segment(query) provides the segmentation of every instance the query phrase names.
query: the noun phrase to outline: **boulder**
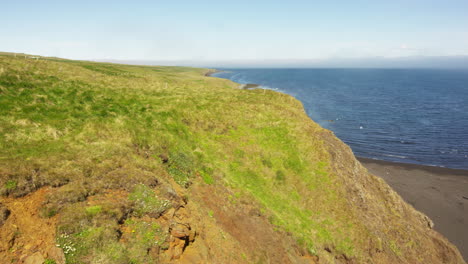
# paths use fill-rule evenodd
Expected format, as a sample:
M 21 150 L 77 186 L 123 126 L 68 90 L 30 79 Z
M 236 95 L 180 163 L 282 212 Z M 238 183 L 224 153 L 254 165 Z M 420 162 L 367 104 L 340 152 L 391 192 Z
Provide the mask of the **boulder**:
M 37 252 L 27 257 L 26 258 L 24 261 L 24 264 L 43 264 L 45 260 L 41 253 L 39 252 Z

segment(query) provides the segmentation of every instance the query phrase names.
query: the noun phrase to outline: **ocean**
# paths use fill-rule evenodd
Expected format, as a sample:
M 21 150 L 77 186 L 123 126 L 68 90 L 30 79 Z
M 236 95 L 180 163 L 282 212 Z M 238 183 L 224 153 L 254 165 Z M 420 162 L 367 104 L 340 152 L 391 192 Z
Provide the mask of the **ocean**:
M 351 147 L 356 156 L 381 160 L 460 169 L 468 169 L 468 70 L 416 69 L 219 69 L 223 71 L 211 76 L 229 79 L 242 84 L 255 83 L 264 88 L 290 94 L 302 102 L 308 115 L 323 127 L 332 131 L 343 141 Z

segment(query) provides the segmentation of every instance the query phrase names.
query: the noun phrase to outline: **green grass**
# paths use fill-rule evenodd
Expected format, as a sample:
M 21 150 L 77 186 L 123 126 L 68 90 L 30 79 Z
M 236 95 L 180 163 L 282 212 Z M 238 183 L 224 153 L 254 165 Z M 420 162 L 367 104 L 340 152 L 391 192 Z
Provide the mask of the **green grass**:
M 352 245 L 359 239 L 351 224 L 356 223 L 342 194 L 343 188 L 337 183 L 329 165 L 330 158 L 318 133 L 324 130 L 308 119 L 298 101 L 289 96 L 271 91 L 237 89 L 237 84 L 221 79 L 204 77 L 205 68 L 135 66 L 52 59 L 31 60 L 4 55 L 0 57 L 0 178 L 2 182 L 0 191 L 3 195 L 22 196 L 42 186 L 58 187 L 58 191 L 49 197 L 45 206 L 45 217 L 61 212 L 71 219 L 88 219 L 89 225 L 74 227 L 72 222 L 65 221 L 59 225 L 68 240 L 59 239 L 62 247 L 74 242 L 82 257 L 88 254 L 97 256 L 103 252 L 117 252 L 122 247 L 115 239 L 115 218 L 100 206 L 87 207 L 77 213 L 69 209 L 87 198 L 108 189 L 122 189 L 131 193 L 129 197 L 135 217 L 161 213 L 168 207 L 151 189 L 162 179 L 169 177 L 186 189 L 196 180 L 209 185 L 222 184 L 255 199 L 271 215 L 270 220 L 281 229 L 289 232 L 311 252 L 315 252 L 325 244 L 337 245 L 335 250 L 352 256 L 355 252 Z M 103 241 L 107 239 L 114 242 L 108 245 L 95 245 L 88 241 Z M 78 263 L 80 259 L 67 253 L 67 260 Z M 116 263 L 125 257 L 116 253 L 114 257 Z M 161 154 L 168 157 L 167 163 L 161 160 Z
M 86 208 L 86 213 L 90 216 L 92 217 L 98 214 L 102 211 L 102 206 L 98 205 L 94 205 L 96 206 L 90 206 Z
M 126 243 L 127 245 L 128 258 L 130 259 L 130 263 L 138 264 L 139 263 L 143 264 L 146 263 L 154 262 L 156 261 L 147 255 L 149 249 L 155 246 L 160 246 L 164 247 L 164 243 L 166 238 L 158 224 L 144 221 L 142 220 L 136 220 L 130 219 L 125 222 L 125 226 L 130 229 L 131 232 L 127 235 L 128 242 Z
M 13 190 L 15 189 L 17 185 L 16 181 L 12 180 L 8 180 L 5 184 L 5 189 L 8 190 Z
M 158 198 L 152 189 L 147 186 L 143 184 L 136 185 L 134 190 L 129 196 L 129 200 L 133 202 L 134 204 L 133 208 L 133 212 L 136 216 L 140 217 L 146 214 L 150 214 L 156 218 L 171 206 L 169 201 Z
M 153 218 L 142 218 L 125 216 L 125 212 L 132 208 L 137 211 L 142 209 L 139 205 L 132 207 L 131 203 L 136 201 L 131 196 L 129 201 L 118 201 L 116 202 L 106 201 L 102 204 L 85 207 L 83 203 L 68 204 L 61 210 L 61 214 L 58 225 L 57 236 L 57 244 L 63 251 L 65 255 L 67 263 L 87 263 L 95 261 L 105 263 L 151 263 L 155 261 L 154 257 L 149 254 L 150 250 L 154 247 L 163 245 L 167 238 L 167 234 L 163 232 L 158 224 L 147 219 Z M 144 197 L 143 200 L 148 203 L 148 198 Z M 126 218 L 124 224 L 119 222 Z M 137 186 L 137 191 L 141 188 Z M 137 196 L 142 193 L 136 193 Z M 151 197 L 150 201 L 154 201 Z

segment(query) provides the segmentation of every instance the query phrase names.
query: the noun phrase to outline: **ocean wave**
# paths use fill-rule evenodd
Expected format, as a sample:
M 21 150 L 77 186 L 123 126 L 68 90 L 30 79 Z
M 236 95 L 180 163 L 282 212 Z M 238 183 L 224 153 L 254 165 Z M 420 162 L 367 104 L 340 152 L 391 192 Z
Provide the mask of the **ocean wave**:
M 258 89 L 259 87 L 259 89 L 263 89 L 275 91 L 283 93 L 288 93 L 285 91 L 280 89 L 280 88 L 265 86 L 267 85 L 259 85 Z
M 383 154 L 383 153 L 380 155 L 394 158 L 407 159 L 408 157 L 406 156 L 399 155 L 389 154 Z

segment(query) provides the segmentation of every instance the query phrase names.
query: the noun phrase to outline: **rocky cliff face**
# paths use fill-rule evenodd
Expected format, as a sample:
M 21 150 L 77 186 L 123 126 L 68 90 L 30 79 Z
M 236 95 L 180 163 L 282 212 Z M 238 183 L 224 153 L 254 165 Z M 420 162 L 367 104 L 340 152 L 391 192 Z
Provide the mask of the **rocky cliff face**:
M 205 69 L 131 66 L 46 59 L 30 61 L 3 54 L 0 58 L 0 147 L 0 190 L 2 194 L 0 208 L 0 263 L 464 263 L 457 249 L 433 229 L 431 221 L 402 200 L 383 180 L 368 173 L 355 158 L 349 147 L 308 118 L 299 102 L 290 96 L 270 91 L 238 89 L 238 85 L 225 80 L 204 76 Z

